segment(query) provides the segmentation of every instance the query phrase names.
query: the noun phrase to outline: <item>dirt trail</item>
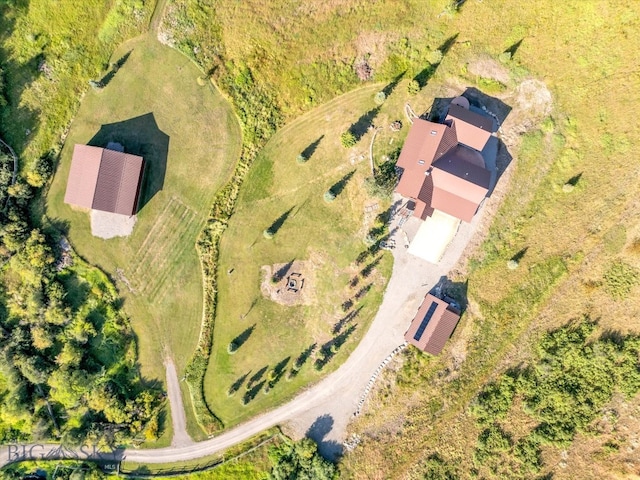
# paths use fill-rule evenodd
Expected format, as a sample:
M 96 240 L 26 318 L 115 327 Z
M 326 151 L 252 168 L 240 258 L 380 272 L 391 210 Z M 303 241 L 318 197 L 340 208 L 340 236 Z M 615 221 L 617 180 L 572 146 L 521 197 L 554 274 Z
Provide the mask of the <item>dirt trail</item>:
M 169 358 L 165 359 L 167 387 L 171 413 L 173 430 L 174 433 L 171 445 L 173 447 L 181 447 L 194 444 L 186 429 L 186 418 L 177 372 L 173 361 Z

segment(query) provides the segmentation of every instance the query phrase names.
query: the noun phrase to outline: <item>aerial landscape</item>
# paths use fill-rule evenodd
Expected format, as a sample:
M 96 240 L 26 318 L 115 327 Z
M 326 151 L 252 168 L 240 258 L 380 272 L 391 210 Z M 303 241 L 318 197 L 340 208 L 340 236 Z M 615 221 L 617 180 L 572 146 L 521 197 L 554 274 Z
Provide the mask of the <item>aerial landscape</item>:
M 633 114 L 640 89 L 640 3 L 602 0 L 516 2 L 505 0 L 0 0 L 0 479 L 178 478 L 183 479 L 640 479 L 640 125 Z

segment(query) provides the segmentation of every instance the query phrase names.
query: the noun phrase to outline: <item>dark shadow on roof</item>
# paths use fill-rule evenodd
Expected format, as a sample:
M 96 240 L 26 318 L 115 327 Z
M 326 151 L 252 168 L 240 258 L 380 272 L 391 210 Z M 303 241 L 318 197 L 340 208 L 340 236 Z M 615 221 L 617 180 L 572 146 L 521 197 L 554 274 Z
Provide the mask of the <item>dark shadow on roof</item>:
M 102 125 L 100 129 L 87 144 L 105 148 L 109 142 L 117 142 L 124 146 L 125 152 L 143 157 L 144 161 L 144 168 L 137 210 L 140 211 L 157 193 L 163 189 L 167 166 L 168 152 L 170 137 L 160 130 L 152 112 L 123 121 Z
M 462 95 L 469 100 L 471 110 L 493 118 L 495 132 L 504 122 L 513 108 L 497 98 L 487 95 L 474 87 L 468 87 Z M 485 168 L 491 172 L 491 179 L 487 197 L 491 196 L 497 183 L 511 162 L 512 157 L 503 141 L 498 137 L 491 136 L 481 153 L 485 162 Z M 434 98 L 430 109 L 421 117 L 440 124 L 446 117 L 449 106 L 453 98 Z

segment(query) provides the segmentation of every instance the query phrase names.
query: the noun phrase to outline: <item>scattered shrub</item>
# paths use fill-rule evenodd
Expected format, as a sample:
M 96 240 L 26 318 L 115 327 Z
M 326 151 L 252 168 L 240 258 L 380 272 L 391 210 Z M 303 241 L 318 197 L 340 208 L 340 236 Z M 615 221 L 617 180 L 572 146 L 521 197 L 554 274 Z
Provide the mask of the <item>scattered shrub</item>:
M 268 228 L 263 231 L 263 237 L 266 239 L 272 239 L 274 235 L 274 234 L 271 229 Z
M 507 51 L 501 53 L 498 58 L 501 63 L 505 64 L 509 62 L 511 60 L 512 56 L 511 52 Z
M 302 164 L 306 163 L 308 159 L 303 154 L 299 154 L 296 159 L 297 163 Z
M 518 268 L 519 266 L 519 265 L 518 261 L 512 259 L 507 262 L 507 268 L 510 270 L 514 270 Z
M 371 67 L 365 58 L 355 64 L 354 68 L 357 76 L 360 81 L 365 81 L 370 80 L 373 76 L 373 72 Z
M 329 203 L 334 201 L 336 197 L 335 193 L 331 190 L 329 189 L 324 193 L 323 197 L 326 202 Z
M 376 93 L 374 97 L 374 101 L 376 104 L 377 105 L 381 105 L 385 102 L 386 98 L 386 95 L 384 91 L 379 91 L 381 92 Z
M 575 188 L 575 186 L 574 185 L 570 183 L 567 183 L 563 185 L 562 191 L 565 193 L 571 193 Z
M 420 87 L 419 83 L 415 80 L 412 80 L 408 83 L 407 90 L 410 95 L 414 95 L 418 93 L 420 91 Z
M 609 253 L 615 254 L 620 253 L 626 244 L 627 236 L 625 226 L 618 224 L 613 227 L 604 235 L 603 239 L 605 250 Z
M 354 133 L 349 130 L 341 134 L 340 138 L 341 142 L 342 145 L 346 148 L 350 148 L 354 146 L 357 142 L 356 135 L 355 137 Z
M 610 295 L 617 299 L 621 299 L 627 297 L 633 287 L 637 284 L 640 277 L 638 270 L 632 266 L 619 260 L 614 262 L 604 275 L 604 282 L 605 288 Z
M 441 50 L 437 49 L 430 52 L 428 58 L 429 63 L 433 65 L 437 65 L 438 64 L 442 61 L 443 57 L 443 53 Z

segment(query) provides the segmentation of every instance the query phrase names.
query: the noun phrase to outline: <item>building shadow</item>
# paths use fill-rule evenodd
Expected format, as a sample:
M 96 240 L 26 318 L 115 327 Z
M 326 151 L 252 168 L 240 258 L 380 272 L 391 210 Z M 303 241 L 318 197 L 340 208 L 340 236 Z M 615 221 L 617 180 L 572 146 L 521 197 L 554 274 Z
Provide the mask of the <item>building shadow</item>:
M 123 121 L 102 125 L 100 129 L 87 144 L 105 148 L 109 142 L 115 142 L 121 144 L 124 148 L 125 153 L 129 153 L 143 157 L 144 161 L 143 177 L 138 202 L 137 211 L 141 210 L 157 193 L 163 189 L 167 166 L 168 152 L 170 137 L 160 130 L 152 112 Z
M 431 294 L 449 303 L 459 310 L 461 314 L 467 309 L 468 303 L 468 280 L 461 282 L 457 282 L 453 281 L 446 276 L 441 276 L 438 282 L 429 292 Z
M 498 98 L 490 96 L 474 87 L 468 87 L 461 95 L 469 100 L 470 110 L 493 119 L 492 135 L 489 139 L 481 153 L 485 162 L 485 167 L 491 174 L 487 197 L 491 196 L 499 180 L 510 164 L 513 158 L 501 138 L 496 135 L 513 108 Z M 441 98 L 434 98 L 430 108 L 420 117 L 436 123 L 442 123 L 446 118 L 450 104 L 453 98 L 447 97 Z
M 343 445 L 333 440 L 325 440 L 328 434 L 333 430 L 334 420 L 332 416 L 328 414 L 324 414 L 316 418 L 316 419 L 306 432 L 305 436 L 313 440 L 318 446 L 318 452 L 326 459 L 332 462 L 337 461 L 343 452 Z

